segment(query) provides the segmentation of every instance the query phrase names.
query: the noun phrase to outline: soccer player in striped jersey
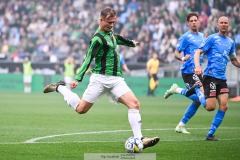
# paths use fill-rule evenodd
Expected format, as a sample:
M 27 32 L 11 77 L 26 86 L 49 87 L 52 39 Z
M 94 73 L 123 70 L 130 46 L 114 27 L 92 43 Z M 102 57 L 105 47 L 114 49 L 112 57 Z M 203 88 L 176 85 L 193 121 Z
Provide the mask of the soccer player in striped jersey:
M 70 83 L 71 89 L 76 88 L 83 78 L 85 73 L 88 69 L 93 59 L 95 59 L 95 66 L 92 70 L 92 75 L 91 75 L 89 84 L 82 97 L 82 99 L 79 98 L 78 95 L 67 88 L 64 81 L 60 81 L 55 84 L 51 84 L 47 85 L 44 89 L 44 93 L 47 93 L 56 91 L 63 95 L 64 99 L 77 113 L 82 114 L 86 113 L 93 105 L 98 98 L 103 94 L 107 94 L 112 102 L 124 104 L 128 109 L 128 119 L 132 129 L 134 137 L 137 138 L 142 139 L 144 148 L 151 147 L 158 143 L 160 139 L 159 137 L 147 138 L 142 136 L 141 127 L 142 122 L 141 120 L 141 116 L 139 111 L 140 107 L 139 101 L 131 90 L 126 83 L 122 77 L 122 72 L 120 64 L 120 54 L 119 56 L 117 45 L 123 45 L 131 47 L 135 47 L 138 43 L 138 42 L 124 38 L 121 36 L 113 33 L 113 28 L 115 23 L 117 19 L 117 14 L 115 10 L 109 7 L 107 7 L 101 11 L 99 21 L 99 27 L 90 42 L 90 46 L 87 54 L 85 59 L 76 76 L 75 75 L 75 80 Z

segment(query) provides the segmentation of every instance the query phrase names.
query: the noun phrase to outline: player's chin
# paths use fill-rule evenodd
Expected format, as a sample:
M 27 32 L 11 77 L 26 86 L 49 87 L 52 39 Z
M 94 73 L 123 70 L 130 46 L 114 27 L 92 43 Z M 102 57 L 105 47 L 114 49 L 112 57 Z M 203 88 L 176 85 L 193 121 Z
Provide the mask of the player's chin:
M 111 32 L 112 30 L 112 28 L 105 27 L 107 28 L 104 29 L 108 32 Z
M 221 33 L 225 33 L 223 34 L 227 33 L 227 31 L 229 30 L 225 29 L 220 30 L 223 32 Z

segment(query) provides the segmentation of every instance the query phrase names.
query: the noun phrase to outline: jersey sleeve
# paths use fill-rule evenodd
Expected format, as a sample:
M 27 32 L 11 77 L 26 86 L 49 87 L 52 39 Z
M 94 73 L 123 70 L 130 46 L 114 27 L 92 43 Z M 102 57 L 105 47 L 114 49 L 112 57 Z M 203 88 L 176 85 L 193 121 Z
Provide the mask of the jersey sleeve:
M 79 69 L 76 76 L 75 75 L 75 80 L 81 82 L 92 61 L 95 56 L 98 52 L 102 45 L 100 42 L 100 39 L 97 37 L 96 37 L 92 39 L 90 46 L 85 59 L 84 59 L 83 63 Z
M 236 58 L 235 48 L 235 44 L 233 40 L 232 45 L 230 51 L 229 57 L 231 60 Z
M 123 45 L 131 47 L 135 47 L 135 45 L 132 40 L 127 39 L 119 35 L 115 34 L 114 35 L 114 36 L 118 45 Z
M 203 50 L 206 54 L 206 50 L 207 52 L 211 47 L 212 45 L 213 47 L 214 41 L 214 37 L 213 36 L 209 36 L 200 46 L 199 49 Z
M 180 37 L 177 44 L 176 49 L 177 50 L 181 51 L 181 52 L 185 50 L 187 48 L 188 44 L 187 37 L 183 35 L 183 36 Z

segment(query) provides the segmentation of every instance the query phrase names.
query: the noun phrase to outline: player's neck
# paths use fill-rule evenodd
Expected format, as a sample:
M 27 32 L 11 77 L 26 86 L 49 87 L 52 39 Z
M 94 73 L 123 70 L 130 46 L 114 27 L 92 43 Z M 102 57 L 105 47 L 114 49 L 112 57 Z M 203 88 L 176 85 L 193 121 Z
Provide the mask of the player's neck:
M 197 34 L 198 32 L 198 30 L 191 30 L 190 28 L 190 32 Z
M 220 32 L 219 30 L 218 34 L 220 34 L 222 36 L 227 36 L 227 32 Z

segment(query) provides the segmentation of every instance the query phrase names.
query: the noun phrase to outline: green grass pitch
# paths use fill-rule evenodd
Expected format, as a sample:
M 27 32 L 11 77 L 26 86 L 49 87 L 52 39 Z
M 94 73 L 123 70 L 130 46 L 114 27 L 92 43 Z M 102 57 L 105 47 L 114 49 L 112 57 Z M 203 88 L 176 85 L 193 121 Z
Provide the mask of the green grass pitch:
M 0 160 L 11 160 L 20 159 L 24 160 L 77 159 L 83 160 L 84 153 L 125 153 L 124 144 L 126 139 L 132 135 L 131 129 L 127 119 L 127 108 L 122 105 L 115 105 L 110 103 L 106 97 L 100 98 L 87 114 L 81 115 L 74 112 L 64 101 L 61 95 L 54 93 L 46 95 L 38 93 L 32 94 L 10 93 L 0 93 Z M 215 135 L 221 141 L 213 142 L 204 141 L 205 136 L 211 124 L 212 119 L 216 112 L 207 112 L 201 106 L 196 114 L 188 123 L 187 127 L 191 134 L 187 135 L 174 132 L 174 128 L 178 123 L 190 102 L 188 99 L 178 96 L 173 96 L 166 100 L 161 97 L 138 97 L 141 104 L 141 114 L 143 123 L 142 130 L 144 136 L 158 136 L 162 139 L 155 147 L 145 149 L 141 154 L 148 153 L 156 153 L 158 160 L 164 159 L 177 160 L 183 159 L 196 160 L 214 159 L 218 160 L 235 159 L 240 159 L 240 106 L 239 102 L 229 102 L 229 109 L 222 124 L 218 129 Z

